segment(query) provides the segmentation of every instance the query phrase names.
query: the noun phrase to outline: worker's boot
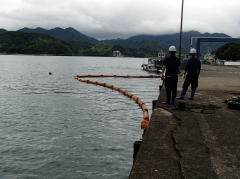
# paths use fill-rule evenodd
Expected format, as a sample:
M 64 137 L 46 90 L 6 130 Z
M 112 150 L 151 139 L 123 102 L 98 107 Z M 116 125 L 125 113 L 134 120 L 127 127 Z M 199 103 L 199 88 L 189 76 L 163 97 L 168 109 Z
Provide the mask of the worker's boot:
M 171 94 L 171 89 L 170 91 L 167 87 L 166 90 L 166 101 L 162 103 L 165 104 L 170 104 Z
M 184 100 L 185 94 L 186 96 L 187 88 L 183 88 L 181 93 L 180 97 L 177 98 L 180 100 Z
M 195 89 L 192 89 L 190 98 L 188 99 L 193 100 L 194 100 L 194 96 L 196 91 L 196 88 L 194 88 Z

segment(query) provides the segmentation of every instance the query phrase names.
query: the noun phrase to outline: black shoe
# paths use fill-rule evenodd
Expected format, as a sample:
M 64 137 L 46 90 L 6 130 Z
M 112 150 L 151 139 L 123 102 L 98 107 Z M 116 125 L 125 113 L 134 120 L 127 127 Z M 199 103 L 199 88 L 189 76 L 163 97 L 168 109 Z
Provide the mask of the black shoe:
M 189 100 L 194 100 L 194 98 L 192 97 L 190 97 Z

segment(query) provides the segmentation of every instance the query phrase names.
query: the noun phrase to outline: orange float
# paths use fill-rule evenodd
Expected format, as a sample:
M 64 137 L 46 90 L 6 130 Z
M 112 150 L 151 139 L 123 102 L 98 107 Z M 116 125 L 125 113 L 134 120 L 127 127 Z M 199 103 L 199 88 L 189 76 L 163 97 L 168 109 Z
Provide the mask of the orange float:
M 119 88 L 113 85 L 96 81 L 86 80 L 80 79 L 83 78 L 94 78 L 103 77 L 110 78 L 108 77 L 119 78 L 161 78 L 161 76 L 154 75 L 144 76 L 139 76 L 121 75 L 76 75 L 74 78 L 79 81 L 82 82 L 84 82 L 89 84 L 93 84 L 101 86 L 112 89 L 119 92 L 135 101 L 141 108 L 143 112 L 143 119 L 141 123 L 141 129 L 145 129 L 144 130 L 148 127 L 149 123 L 149 118 L 148 109 L 144 102 L 139 98 L 126 90 Z
M 147 129 L 148 125 L 149 125 L 149 121 L 147 120 L 143 120 L 141 123 L 141 129 L 143 130 Z
M 133 95 L 131 99 L 135 101 L 139 98 L 138 97 L 134 95 Z
M 143 111 L 143 114 L 144 120 L 149 120 L 149 118 L 148 111 Z
M 131 97 L 133 94 L 132 94 L 127 91 L 125 93 L 126 97 L 127 95 L 130 99 Z
M 118 88 L 117 86 L 116 91 L 120 92 L 121 88 Z
M 125 90 L 121 88 L 119 90 L 120 93 L 124 94 Z
M 138 103 L 141 108 L 143 107 L 141 106 L 145 103 L 139 99 Z
M 138 105 L 138 102 L 139 98 L 137 96 L 134 100 Z

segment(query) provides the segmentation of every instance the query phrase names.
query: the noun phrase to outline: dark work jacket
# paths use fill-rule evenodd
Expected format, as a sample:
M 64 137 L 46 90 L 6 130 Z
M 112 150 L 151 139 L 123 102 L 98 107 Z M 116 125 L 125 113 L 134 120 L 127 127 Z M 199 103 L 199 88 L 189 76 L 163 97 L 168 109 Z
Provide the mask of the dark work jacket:
M 199 60 L 195 57 L 191 56 L 193 57 L 190 57 L 188 61 L 186 66 L 185 71 L 187 71 L 187 74 L 191 76 L 198 76 L 200 74 L 201 68 L 201 64 L 200 60 Z
M 166 66 L 166 74 L 164 75 L 169 76 L 177 76 L 179 72 L 179 67 L 181 64 L 179 58 L 177 58 L 174 54 L 173 56 L 172 54 L 168 56 L 164 59 L 163 64 L 164 65 Z

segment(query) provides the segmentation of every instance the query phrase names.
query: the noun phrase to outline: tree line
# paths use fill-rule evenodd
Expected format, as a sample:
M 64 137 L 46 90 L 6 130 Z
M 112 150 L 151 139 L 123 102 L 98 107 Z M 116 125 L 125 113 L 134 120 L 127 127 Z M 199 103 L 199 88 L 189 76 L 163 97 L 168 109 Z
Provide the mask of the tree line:
M 112 51 L 119 50 L 124 56 L 131 57 L 146 57 L 157 56 L 158 50 L 153 48 L 149 48 L 146 46 L 137 48 L 125 47 L 117 44 L 113 44 L 105 42 L 93 43 L 86 41 L 66 41 L 55 38 L 46 34 L 34 33 L 23 32 L 15 31 L 9 31 L 0 33 L 0 53 L 13 54 L 32 54 L 39 55 L 43 54 L 52 55 L 64 55 L 87 56 L 104 56 L 108 57 L 113 56 Z M 240 43 L 229 43 L 222 46 L 215 51 L 216 58 L 235 61 L 240 59 Z

